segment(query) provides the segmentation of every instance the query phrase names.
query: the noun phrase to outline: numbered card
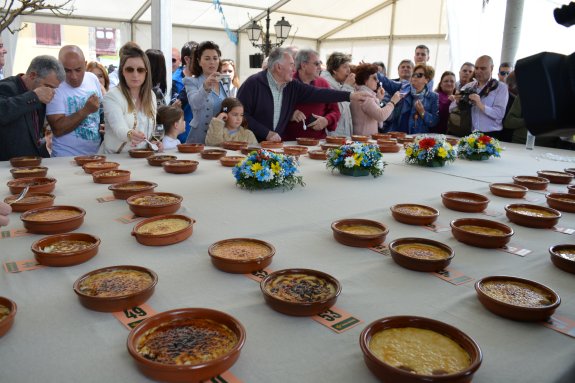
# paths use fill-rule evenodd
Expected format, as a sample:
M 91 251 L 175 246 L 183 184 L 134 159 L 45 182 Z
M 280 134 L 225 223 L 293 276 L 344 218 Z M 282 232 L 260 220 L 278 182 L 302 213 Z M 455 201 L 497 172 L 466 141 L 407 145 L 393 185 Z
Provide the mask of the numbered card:
M 331 308 L 319 314 L 311 317 L 316 321 L 332 330 L 337 333 L 341 333 L 346 331 L 354 327 L 363 322 L 362 320 L 355 317 L 351 314 L 342 309 L 335 306 L 332 306 Z
M 552 227 L 551 230 L 562 233 L 566 234 L 571 235 L 575 233 L 575 229 L 571 228 L 559 227 Z
M 259 270 L 252 273 L 247 274 L 243 274 L 247 277 L 259 283 L 266 277 L 271 273 L 274 271 L 268 268 L 264 268 L 266 269 Z
M 227 371 L 218 376 L 202 382 L 203 383 L 243 383 L 243 381 L 238 378 L 230 372 L 228 371 Z
M 109 196 L 99 197 L 98 196 L 97 201 L 100 203 L 110 202 L 116 200 L 116 198 L 112 195 L 107 195 Z
M 373 251 L 381 254 L 385 256 L 390 256 L 390 254 L 388 246 L 386 244 L 383 244 L 376 246 L 368 248 Z
M 522 257 L 523 257 L 531 253 L 532 251 L 528 249 L 523 248 L 516 246 L 506 245 L 506 246 L 497 249 L 508 253 L 518 255 Z
M 6 272 L 11 273 L 16 273 L 33 270 L 46 267 L 46 266 L 39 264 L 36 260 L 32 259 L 33 260 L 12 261 L 4 263 L 4 268 Z
M 441 279 L 455 285 L 459 285 L 474 281 L 474 279 L 470 277 L 465 275 L 461 272 L 450 268 L 444 268 L 446 269 L 436 272 L 431 273 Z
M 130 309 L 126 309 L 120 312 L 114 312 L 113 314 L 124 326 L 130 330 L 136 326 L 141 322 L 146 319 L 156 314 L 156 311 L 148 305 L 144 303 L 136 307 Z
M 569 336 L 575 338 L 575 320 L 564 316 L 553 315 L 546 322 L 542 322 L 544 326 Z
M 502 215 L 503 213 L 500 211 L 489 209 L 487 209 L 481 212 L 481 213 L 488 216 L 493 217 L 497 217 Z
M 440 223 L 433 223 L 433 224 L 422 226 L 426 229 L 437 233 L 442 232 L 450 231 L 451 229 L 450 227 Z
M 12 238 L 30 235 L 25 228 L 20 228 L 22 229 L 16 229 L 6 230 L 0 231 L 0 239 L 5 238 Z
M 132 213 L 130 213 L 115 219 L 116 221 L 127 224 L 130 223 L 132 223 L 139 220 L 143 218 L 144 217 L 140 217 Z

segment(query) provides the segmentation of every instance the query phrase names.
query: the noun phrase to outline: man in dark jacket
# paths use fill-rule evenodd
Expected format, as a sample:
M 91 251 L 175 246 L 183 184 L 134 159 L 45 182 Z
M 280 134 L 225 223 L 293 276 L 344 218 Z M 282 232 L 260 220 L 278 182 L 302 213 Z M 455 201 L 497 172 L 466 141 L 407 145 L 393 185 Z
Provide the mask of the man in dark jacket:
M 33 59 L 26 73 L 13 76 L 0 80 L 0 161 L 4 161 L 16 156 L 36 156 L 49 157 L 43 137 L 43 127 L 46 109 L 46 104 L 50 102 L 55 94 L 55 90 L 65 78 L 64 69 L 57 59 L 51 56 L 39 56 Z

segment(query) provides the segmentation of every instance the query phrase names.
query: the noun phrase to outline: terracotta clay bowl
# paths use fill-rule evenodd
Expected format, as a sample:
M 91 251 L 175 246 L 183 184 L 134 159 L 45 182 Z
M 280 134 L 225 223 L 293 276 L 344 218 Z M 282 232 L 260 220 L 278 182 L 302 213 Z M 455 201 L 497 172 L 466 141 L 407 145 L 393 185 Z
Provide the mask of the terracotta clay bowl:
M 243 161 L 246 157 L 242 156 L 225 156 L 220 158 L 220 162 L 222 166 L 227 167 L 233 167 Z
M 453 146 L 457 146 L 459 142 L 459 139 L 457 138 L 452 138 L 448 137 L 447 139 L 446 137 L 446 140 L 449 144 Z
M 14 179 L 27 178 L 31 178 L 46 177 L 48 169 L 47 167 L 36 166 L 32 167 L 26 167 L 12 168 L 10 171 Z
M 306 137 L 300 137 L 295 139 L 298 145 L 311 146 L 315 146 L 319 145 L 319 139 L 312 138 Z
M 87 163 L 94 162 L 102 162 L 106 161 L 106 156 L 104 155 L 84 155 L 82 156 L 78 156 L 74 157 L 74 161 L 75 161 L 77 165 L 82 166 Z
M 135 307 L 145 302 L 153 295 L 158 279 L 157 275 L 154 271 L 140 266 L 123 265 L 97 269 L 83 275 L 75 281 L 73 288 L 82 305 L 88 309 L 103 312 L 116 312 Z M 94 288 L 90 289 L 90 283 L 96 274 L 102 275 L 98 278 L 101 280 L 97 295 Z M 126 274 L 136 276 L 132 279 L 126 278 Z M 100 292 L 108 286 L 110 291 L 104 290 L 104 295 Z M 138 283 L 141 277 L 144 277 L 144 281 Z
M 352 141 L 366 143 L 368 142 L 370 138 L 369 136 L 359 135 L 352 135 L 351 138 Z
M 341 285 L 337 279 L 330 275 L 320 271 L 307 269 L 295 269 L 289 269 L 279 270 L 271 273 L 260 282 L 260 288 L 268 305 L 275 310 L 286 315 L 299 316 L 311 316 L 319 314 L 334 306 L 341 291 Z M 273 288 L 278 282 L 286 280 L 296 289 L 300 285 L 297 281 L 310 276 L 315 283 L 312 282 L 306 283 L 308 289 L 310 284 L 314 285 L 313 291 L 319 290 L 323 292 L 325 286 L 329 286 L 325 295 L 317 298 L 309 297 L 304 301 L 299 296 L 297 300 L 293 295 L 288 294 L 290 301 L 280 296 L 276 293 L 287 290 L 291 290 L 284 284 L 280 284 L 284 289 L 280 287 L 278 291 Z
M 413 137 L 406 137 L 402 138 L 398 137 L 397 140 L 399 144 L 405 144 L 414 142 L 415 138 Z
M 222 147 L 225 149 L 230 150 L 235 150 L 237 151 L 248 147 L 248 142 L 242 141 L 227 141 L 222 143 Z
M 425 205 L 411 204 L 398 204 L 391 207 L 390 208 L 393 218 L 399 222 L 411 225 L 429 225 L 436 221 L 439 216 L 439 211 L 431 207 Z
M 31 247 L 32 252 L 35 254 L 35 258 L 40 264 L 55 267 L 62 267 L 71 266 L 83 263 L 91 259 L 97 254 L 101 240 L 97 236 L 81 233 L 69 233 L 67 234 L 59 234 L 45 237 L 33 243 Z
M 561 300 L 558 294 L 550 288 L 544 285 L 531 280 L 510 276 L 489 276 L 479 279 L 475 284 L 475 288 L 479 301 L 490 311 L 497 315 L 510 319 L 521 321 L 543 321 L 553 314 L 560 304 Z M 533 302 L 534 296 L 530 300 L 535 306 L 529 306 L 524 303 L 518 303 L 517 299 L 525 299 L 526 296 L 532 296 L 536 295 L 540 297 L 537 302 Z
M 286 155 L 290 155 L 297 156 L 306 154 L 308 152 L 308 148 L 305 146 L 286 146 L 282 149 Z
M 384 242 L 389 230 L 386 226 L 379 222 L 365 219 L 344 219 L 333 222 L 331 226 L 334 238 L 342 244 L 354 247 L 371 247 L 379 245 Z
M 503 183 L 492 183 L 489 185 L 491 193 L 497 196 L 508 198 L 524 198 L 524 197 L 529 189 L 527 187 L 515 184 Z
M 565 167 L 564 172 L 566 172 L 575 176 L 575 168 L 566 168 Z
M 323 151 L 326 151 L 332 149 L 337 149 L 341 147 L 341 145 L 340 144 L 328 143 L 323 143 L 325 144 L 321 144 L 320 146 Z
M 197 169 L 199 162 L 194 160 L 169 160 L 171 161 L 166 161 L 161 164 L 165 172 L 169 173 L 178 174 L 188 174 L 193 172 Z
M 416 271 L 429 272 L 436 272 L 445 269 L 450 263 L 454 256 L 454 251 L 448 246 L 440 242 L 423 238 L 401 238 L 393 241 L 388 245 L 391 256 L 397 264 L 405 268 Z
M 7 185 L 9 189 L 12 194 L 19 194 L 26 186 L 30 186 L 28 193 L 49 193 L 53 191 L 55 187 L 57 180 L 53 178 L 49 177 L 32 177 L 30 178 L 23 178 L 15 179 L 8 181 Z
M 575 185 L 569 185 L 567 187 L 569 195 L 570 194 L 575 194 Z
M 227 151 L 226 150 L 218 149 L 206 149 L 201 152 L 201 157 L 204 159 L 213 160 L 217 160 L 226 155 Z
M 541 170 L 536 172 L 539 177 L 548 179 L 551 183 L 558 184 L 568 184 L 572 181 L 575 176 L 569 172 L 565 172 L 546 170 Z
M 378 145 L 379 148 L 382 153 L 396 153 L 400 151 L 402 147 L 401 145 L 394 144 L 392 145 Z
M 378 145 L 396 145 L 398 142 L 399 141 L 395 138 L 387 138 L 383 139 L 378 139 L 377 142 Z
M 565 212 L 575 213 L 575 195 L 566 193 L 547 193 L 546 196 L 547 203 L 551 208 Z
M 526 187 L 531 190 L 545 190 L 549 184 L 549 180 L 545 178 L 540 177 L 526 176 L 514 176 L 513 179 L 514 184 L 517 184 Z
M 23 212 L 34 209 L 38 209 L 52 206 L 54 204 L 55 196 L 49 193 L 27 193 L 25 197 L 21 200 L 15 203 L 12 203 L 11 206 L 13 212 Z M 4 199 L 4 203 L 10 203 L 18 197 L 18 195 L 13 195 Z
M 250 146 L 241 150 L 241 153 L 245 155 L 249 155 L 251 152 L 256 151 L 256 152 L 262 148 L 254 146 Z
M 510 241 L 511 237 L 514 233 L 513 229 L 506 225 L 492 220 L 471 218 L 460 218 L 450 222 L 452 234 L 458 241 L 466 244 L 472 246 L 484 248 L 499 248 L 504 246 Z
M 427 318 L 414 316 L 395 316 L 379 319 L 369 324 L 360 335 L 359 343 L 364 356 L 364 361 L 370 371 L 383 383 L 471 383 L 474 374 L 480 366 L 482 361 L 482 351 L 474 340 L 460 330 L 446 323 Z M 400 365 L 396 367 L 378 358 L 370 347 L 371 339 L 378 333 L 382 331 L 402 328 L 413 328 L 433 331 L 454 341 L 469 355 L 470 363 L 466 368 L 458 372 L 449 374 L 418 374 L 408 367 Z
M 385 133 L 376 133 L 371 135 L 372 139 L 376 140 L 380 140 L 380 139 L 384 140 L 391 139 L 391 134 Z
M 332 144 L 336 144 L 339 146 L 344 145 L 347 141 L 347 137 L 343 136 L 326 136 L 325 141 L 327 143 Z
M 561 245 L 556 245 L 549 248 L 550 257 L 553 264 L 557 267 L 567 272 L 575 274 L 575 244 L 563 244 Z
M 249 273 L 263 269 L 271 264 L 275 251 L 275 247 L 269 243 L 260 240 L 248 238 L 232 238 L 219 241 L 211 245 L 208 250 L 213 265 L 224 272 L 244 274 Z
M 36 234 L 57 234 L 72 231 L 80 227 L 83 223 L 86 212 L 80 207 L 60 205 L 37 209 L 29 210 L 23 213 L 20 218 L 28 232 Z
M 135 158 L 146 158 L 153 155 L 154 151 L 150 149 L 132 149 L 128 151 L 130 157 Z
M 153 192 L 151 193 L 141 193 L 128 197 L 126 201 L 128 204 L 131 211 L 135 214 L 142 217 L 151 217 L 161 215 L 174 213 L 180 209 L 183 197 L 177 194 L 162 192 Z
M 308 152 L 308 155 L 310 159 L 319 160 L 327 160 L 327 152 L 322 150 L 313 150 Z
M 9 313 L 4 319 L 0 320 L 0 337 L 6 334 L 11 328 L 14 322 L 17 311 L 17 306 L 15 302 L 7 298 L 0 296 L 0 304 L 8 309 Z
M 193 232 L 193 226 L 195 220 L 185 216 L 168 214 L 145 219 L 134 226 L 132 234 L 140 244 L 148 246 L 164 246 L 182 242 L 191 236 Z M 167 225 L 171 225 L 175 220 L 182 224 L 180 226 L 168 228 Z M 147 230 L 146 226 L 155 225 L 154 230 Z
M 451 191 L 449 192 L 445 192 L 441 194 L 443 205 L 449 209 L 464 212 L 480 212 L 486 209 L 489 202 L 488 198 L 482 195 L 474 193 L 455 191 Z
M 131 331 L 128 337 L 127 344 L 128 352 L 135 361 L 138 368 L 148 378 L 158 381 L 179 383 L 184 382 L 206 382 L 230 369 L 238 359 L 246 338 L 246 330 L 237 319 L 223 312 L 204 308 L 182 308 L 159 313 L 145 320 Z M 207 320 L 225 326 L 235 334 L 237 342 L 228 352 L 219 357 L 199 364 L 181 365 L 162 363 L 151 360 L 138 352 L 138 346 L 141 342 L 142 337 L 149 331 L 158 327 L 183 325 L 189 323 L 194 320 Z M 174 334 L 169 337 L 174 337 L 174 344 L 185 344 L 190 337 L 187 331 L 183 330 L 184 326 L 181 330 L 177 327 Z
M 19 157 L 14 157 L 10 159 L 10 163 L 12 167 L 27 167 L 38 166 L 40 165 L 42 161 L 42 157 L 34 156 L 21 156 Z
M 109 186 L 108 189 L 112 191 L 115 198 L 118 199 L 126 199 L 133 195 L 137 194 L 153 192 L 158 185 L 156 183 L 144 181 L 129 181 L 127 182 L 117 183 Z
M 397 132 L 393 131 L 395 132 L 390 132 L 391 137 L 394 138 L 398 139 L 399 138 L 404 138 L 408 135 L 404 132 Z
M 279 141 L 261 141 L 260 144 L 261 148 L 268 149 L 279 149 L 283 147 L 283 142 Z
M 127 182 L 130 180 L 131 172 L 127 170 L 114 169 L 110 170 L 103 170 L 97 171 L 92 173 L 94 183 L 105 184 L 114 184 L 118 183 Z
M 163 163 L 167 161 L 172 161 L 177 160 L 177 157 L 172 155 L 155 155 L 147 157 L 147 161 L 149 165 L 154 166 L 162 166 Z
M 529 204 L 510 204 L 505 206 L 506 215 L 509 220 L 519 225 L 534 228 L 552 228 L 558 223 L 561 216 L 560 212 L 552 208 Z
M 194 143 L 186 143 L 182 144 L 178 144 L 177 147 L 178 151 L 182 153 L 199 153 L 204 150 L 205 146 L 204 144 Z
M 118 169 L 120 165 L 120 164 L 116 162 L 111 162 L 104 161 L 100 162 L 89 162 L 83 165 L 82 168 L 84 169 L 85 173 L 92 174 L 97 171 L 108 170 Z

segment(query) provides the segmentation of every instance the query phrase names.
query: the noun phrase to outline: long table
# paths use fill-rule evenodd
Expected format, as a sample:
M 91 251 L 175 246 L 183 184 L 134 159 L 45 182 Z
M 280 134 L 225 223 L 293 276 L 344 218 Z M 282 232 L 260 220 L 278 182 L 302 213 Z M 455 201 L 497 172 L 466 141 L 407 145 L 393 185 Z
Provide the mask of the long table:
M 225 311 L 238 319 L 247 329 L 247 340 L 239 360 L 229 371 L 243 382 L 377 382 L 365 366 L 358 342 L 360 331 L 375 319 L 397 315 L 418 315 L 447 322 L 473 337 L 482 349 L 485 358 L 473 381 L 477 383 L 514 382 L 575 382 L 575 339 L 537 323 L 515 322 L 492 314 L 478 302 L 472 281 L 455 286 L 429 273 L 414 272 L 400 267 L 389 257 L 371 250 L 343 246 L 333 239 L 330 224 L 340 218 L 366 218 L 380 221 L 390 228 L 386 243 L 405 236 L 436 239 L 454 248 L 455 256 L 450 267 L 475 280 L 490 275 L 511 275 L 531 279 L 551 287 L 563 298 L 556 314 L 575 320 L 575 276 L 552 266 L 547 249 L 554 244 L 575 243 L 575 236 L 550 230 L 527 228 L 508 222 L 503 209 L 507 203 L 523 202 L 491 195 L 488 186 L 489 182 L 511 182 L 512 175 L 534 175 L 538 169 L 561 170 L 574 163 L 548 160 L 544 155 L 549 149 L 528 150 L 508 143 L 500 159 L 478 162 L 459 160 L 442 168 L 424 168 L 403 163 L 403 152 L 383 155 L 388 164 L 382 177 L 348 177 L 326 170 L 325 163 L 302 156 L 300 169 L 306 185 L 290 191 L 272 190 L 250 192 L 237 188 L 230 170 L 216 161 L 204 160 L 197 154 L 176 153 L 179 159 L 194 159 L 200 162 L 196 172 L 186 175 L 174 175 L 123 154 L 107 156 L 132 172 L 131 179 L 157 182 L 157 191 L 176 192 L 184 197 L 181 213 L 196 219 L 193 235 L 187 241 L 167 247 L 148 247 L 138 244 L 130 234 L 135 223 L 125 224 L 115 219 L 131 213 L 123 200 L 100 203 L 96 198 L 110 195 L 106 185 L 97 184 L 68 158 L 45 159 L 42 164 L 49 168 L 48 175 L 57 179 L 56 204 L 81 206 L 87 211 L 84 224 L 76 231 L 98 235 L 102 241 L 98 255 L 84 264 L 63 268 L 44 268 L 12 274 L 0 269 L 0 295 L 11 298 L 19 305 L 14 328 L 0 340 L 0 382 L 141 382 L 149 380 L 138 371 L 126 348 L 127 331 L 112 314 L 91 311 L 81 306 L 71 287 L 77 278 L 93 269 L 114 265 L 140 265 L 154 270 L 160 278 L 155 293 L 147 303 L 157 312 L 186 307 L 204 307 Z M 211 243 L 236 236 L 265 240 L 277 247 L 271 270 L 297 267 L 321 270 L 337 278 L 344 287 L 336 305 L 364 322 L 338 335 L 310 318 L 291 317 L 276 312 L 266 305 L 258 284 L 245 276 L 225 273 L 212 266 L 207 250 Z M 401 224 L 393 219 L 388 208 L 397 203 L 420 203 L 440 210 L 439 224 L 447 227 L 452 219 L 466 216 L 493 219 L 510 225 L 515 232 L 511 245 L 533 251 L 524 257 L 497 250 L 480 249 L 457 242 L 448 231 L 434 232 L 421 227 Z M 490 197 L 489 211 L 498 216 L 460 213 L 443 207 L 440 194 L 452 190 L 480 193 Z M 34 259 L 30 247 L 42 234 L 0 239 L 0 262 Z M 575 228 L 575 214 L 564 212 L 559 226 Z M 11 179 L 8 162 L 0 163 L 0 180 L 4 184 Z M 546 205 L 543 192 L 529 192 L 527 198 L 537 204 Z M 14 213 L 6 230 L 23 228 L 18 214 Z M 573 156 L 572 152 L 556 150 L 556 155 Z M 550 190 L 565 191 L 565 186 L 551 185 Z M 1 195 L 9 195 L 7 186 Z

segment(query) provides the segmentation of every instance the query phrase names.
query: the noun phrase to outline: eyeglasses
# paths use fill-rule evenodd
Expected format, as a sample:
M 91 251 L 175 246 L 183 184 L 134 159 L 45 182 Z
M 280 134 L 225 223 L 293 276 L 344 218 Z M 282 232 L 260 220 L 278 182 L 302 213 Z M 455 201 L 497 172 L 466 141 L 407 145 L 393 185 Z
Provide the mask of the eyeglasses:
M 426 75 L 423 73 L 417 72 L 419 73 L 413 73 L 412 75 L 412 79 L 413 77 L 418 78 L 422 78 Z
M 132 73 L 135 71 L 137 71 L 138 74 L 142 74 L 147 72 L 146 68 L 142 67 L 135 68 L 131 67 L 125 67 L 124 70 L 128 73 Z
M 500 71 L 499 74 L 503 76 L 506 76 L 510 74 L 510 71 Z
M 172 63 L 176 63 L 177 61 L 177 59 L 176 58 L 172 58 Z

